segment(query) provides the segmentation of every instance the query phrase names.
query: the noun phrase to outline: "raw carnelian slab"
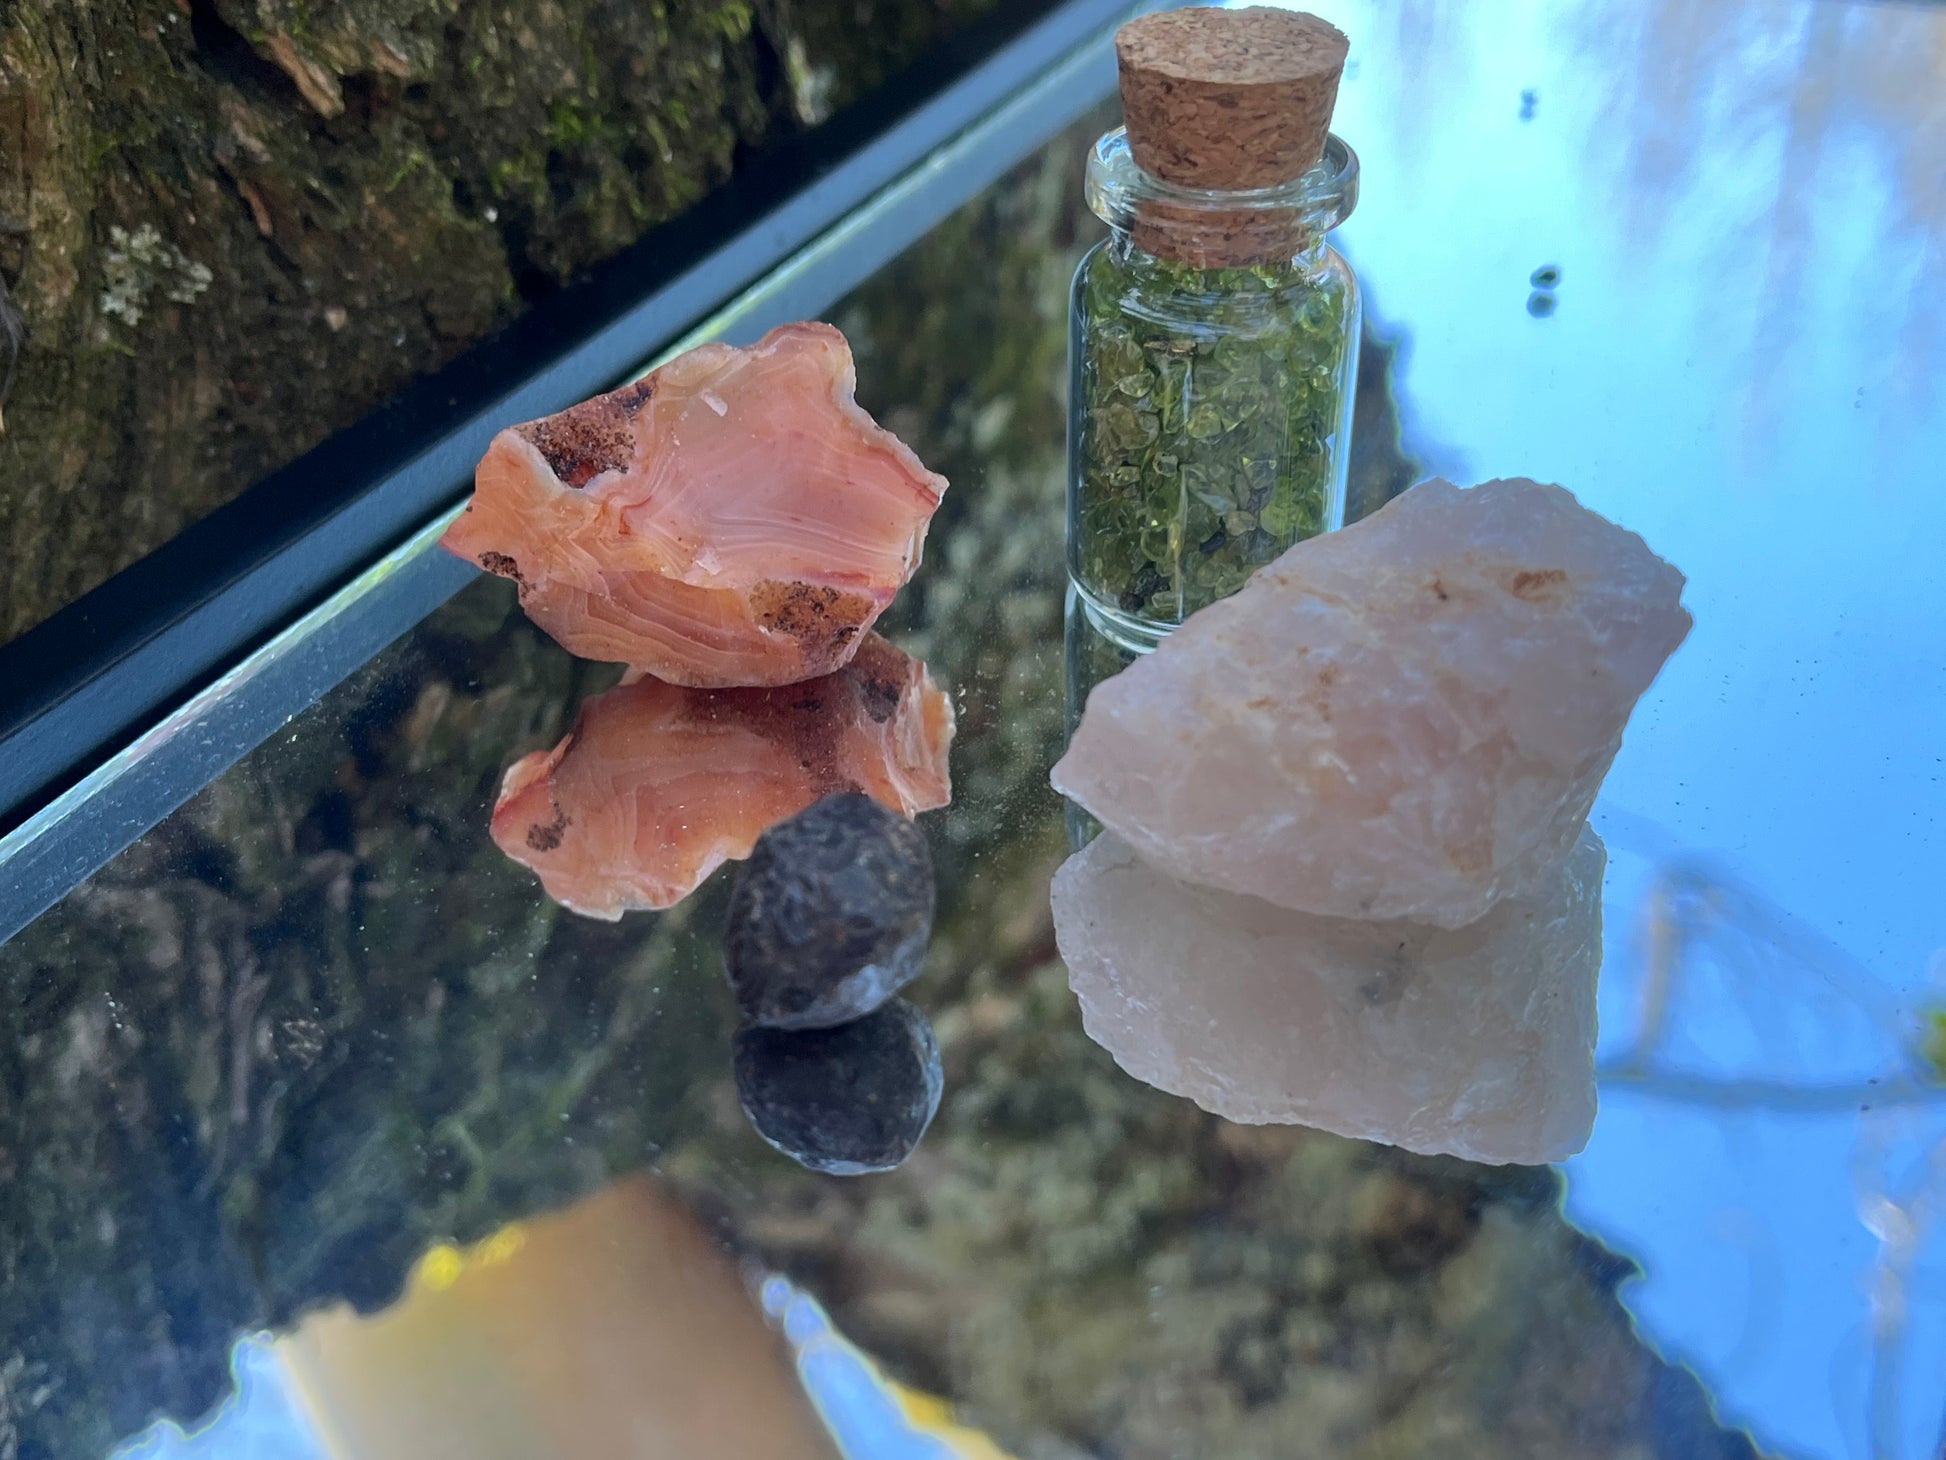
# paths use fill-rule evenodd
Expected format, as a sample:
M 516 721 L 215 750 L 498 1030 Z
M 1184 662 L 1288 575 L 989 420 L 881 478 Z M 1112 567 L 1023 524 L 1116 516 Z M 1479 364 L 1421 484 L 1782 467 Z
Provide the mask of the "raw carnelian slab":
M 576 656 L 628 664 L 675 684 L 700 687 L 781 685 L 825 674 L 847 663 L 864 633 L 918 566 L 927 526 L 947 484 L 854 402 L 854 361 L 844 335 L 826 323 L 781 325 L 748 349 L 710 343 L 691 349 L 639 381 L 560 413 L 499 432 L 476 470 L 473 501 L 441 539 L 445 548 L 515 582 L 527 615 Z

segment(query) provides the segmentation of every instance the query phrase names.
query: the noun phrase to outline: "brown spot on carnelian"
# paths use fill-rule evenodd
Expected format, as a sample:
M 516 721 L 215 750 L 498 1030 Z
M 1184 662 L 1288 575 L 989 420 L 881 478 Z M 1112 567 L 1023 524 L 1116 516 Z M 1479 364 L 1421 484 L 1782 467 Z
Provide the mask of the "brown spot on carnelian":
M 522 576 L 516 560 L 507 554 L 491 551 L 481 553 L 479 560 L 480 566 L 487 571 L 496 575 L 512 579 L 517 583 L 522 583 Z
M 844 729 L 857 723 L 860 710 L 878 724 L 894 717 L 915 669 L 912 660 L 884 639 L 868 632 L 861 640 L 856 654 L 846 666 L 793 686 L 718 690 L 709 698 L 724 703 L 737 723 L 785 749 L 807 773 L 819 794 L 848 788 L 853 782 L 841 772 Z
M 652 385 L 645 379 L 583 402 L 564 411 L 515 427 L 514 431 L 535 446 L 561 484 L 578 490 L 603 471 L 624 470 L 633 462 L 636 444 L 633 420 L 652 395 Z
M 861 701 L 869 717 L 876 723 L 885 724 L 894 717 L 902 696 L 902 690 L 899 684 L 885 679 L 868 676 L 861 679 L 858 686 Z
M 814 675 L 831 671 L 843 659 L 845 648 L 871 615 L 872 603 L 868 597 L 827 585 L 765 580 L 750 589 L 750 605 L 763 629 L 786 635 L 799 645 L 807 674 Z
M 609 397 L 624 414 L 632 420 L 642 407 L 652 399 L 654 391 L 651 376 L 621 387 L 610 393 Z
M 909 659 L 882 637 L 871 635 L 863 641 L 847 670 L 848 677 L 855 688 L 860 705 L 875 723 L 885 723 L 894 717 L 902 699 L 911 668 Z
M 800 686 L 722 690 L 716 694 L 734 708 L 729 716 L 734 722 L 782 748 L 795 759 L 820 794 L 831 787 L 838 772 L 839 741 L 844 726 L 826 713 L 829 693 L 809 692 Z M 815 683 L 830 688 L 832 681 L 822 678 Z
M 525 839 L 528 846 L 537 852 L 550 852 L 556 850 L 562 843 L 564 832 L 570 824 L 570 818 L 557 808 L 554 821 L 547 824 L 536 823 L 529 827 Z

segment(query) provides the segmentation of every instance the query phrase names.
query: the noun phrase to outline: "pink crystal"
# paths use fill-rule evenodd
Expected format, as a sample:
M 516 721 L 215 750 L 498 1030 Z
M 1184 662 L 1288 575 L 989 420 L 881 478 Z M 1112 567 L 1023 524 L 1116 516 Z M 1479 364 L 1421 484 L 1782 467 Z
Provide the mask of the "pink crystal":
M 947 484 L 854 402 L 855 373 L 848 343 L 830 324 L 781 325 L 748 349 L 712 343 L 693 348 L 640 381 L 559 413 L 497 434 L 477 470 L 473 501 L 442 538 L 446 548 L 516 582 L 525 611 L 568 650 L 583 657 L 626 663 L 674 683 L 705 687 L 785 684 L 830 672 L 848 661 L 862 635 L 918 566 L 927 526 Z
M 1484 1162 L 1536 1164 L 1563 1159 L 1584 1147 L 1596 1113 L 1593 1065 L 1604 849 L 1585 827 L 1570 857 L 1553 869 L 1540 896 L 1505 899 L 1479 922 L 1453 931 L 1404 922 L 1330 919 L 1174 880 L 1150 868 L 1112 834 L 1104 834 L 1058 869 L 1052 890 L 1057 939 L 1089 1033 L 1131 1075 L 1231 1120 L 1248 1123 L 1301 1123 L 1345 1135 Z
M 492 819 L 492 836 L 504 852 L 536 872 L 550 897 L 577 912 L 611 920 L 632 909 L 666 908 L 691 893 L 722 861 L 747 857 L 761 833 L 832 791 L 858 789 L 908 816 L 949 802 L 948 753 L 954 729 L 953 707 L 921 664 L 874 633 L 867 633 L 848 666 L 825 677 L 783 688 L 693 689 L 643 676 L 584 703 L 574 730 L 551 751 L 530 753 L 507 770 Z
M 1633 535 L 1580 506 L 1566 490 L 1516 478 L 1463 490 L 1437 478 L 1420 484 L 1357 525 L 1299 543 L 1234 595 L 1198 612 L 1155 651 L 1095 688 L 1053 782 L 1159 869 L 1184 879 L 1327 916 L 1412 919 L 1454 929 L 1479 919 L 1503 897 L 1538 894 L 1573 847 L 1635 703 L 1691 626 L 1679 600 L 1684 578 Z

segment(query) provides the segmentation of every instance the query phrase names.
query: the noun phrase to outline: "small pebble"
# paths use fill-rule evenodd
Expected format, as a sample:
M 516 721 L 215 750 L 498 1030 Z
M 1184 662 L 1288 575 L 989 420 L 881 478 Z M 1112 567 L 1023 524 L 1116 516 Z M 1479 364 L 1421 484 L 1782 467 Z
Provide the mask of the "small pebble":
M 939 1046 L 926 1015 L 905 1000 L 894 1000 L 869 1016 L 834 1028 L 791 1031 L 760 1027 L 745 1028 L 735 1037 L 734 1076 L 742 1109 L 759 1135 L 770 1145 L 813 1171 L 834 1175 L 857 1175 L 894 1169 L 915 1149 L 937 1111 L 943 1088 Z
M 831 794 L 759 837 L 731 896 L 724 946 L 726 971 L 745 1023 L 783 1029 L 827 1028 L 871 1013 L 916 976 L 923 965 L 934 912 L 934 878 L 925 836 L 914 824 L 860 792 Z

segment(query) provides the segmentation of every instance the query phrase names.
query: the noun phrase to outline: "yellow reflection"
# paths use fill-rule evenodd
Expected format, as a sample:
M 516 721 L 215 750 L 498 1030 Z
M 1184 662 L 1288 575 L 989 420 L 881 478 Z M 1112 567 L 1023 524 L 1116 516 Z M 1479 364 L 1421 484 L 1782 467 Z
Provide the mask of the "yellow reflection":
M 1015 1460 L 983 1432 L 957 1424 L 951 1403 L 945 1399 L 905 1387 L 894 1382 L 887 1382 L 906 1417 L 915 1428 L 945 1443 L 955 1460 Z
M 463 1260 L 457 1248 L 449 1244 L 441 1244 L 428 1252 L 421 1261 L 414 1275 L 414 1281 L 420 1286 L 432 1291 L 441 1291 L 451 1286 L 457 1279 L 463 1267 Z
M 416 1264 L 410 1279 L 411 1284 L 436 1292 L 451 1287 L 468 1265 L 490 1266 L 506 1262 L 522 1249 L 526 1241 L 526 1224 L 516 1222 L 507 1225 L 470 1249 L 463 1249 L 453 1243 L 440 1243 L 429 1249 Z
M 836 1460 L 835 1451 L 797 1383 L 789 1351 L 764 1321 L 736 1268 L 692 1216 L 643 1177 L 626 1179 L 555 1215 L 504 1228 L 471 1248 L 441 1243 L 419 1259 L 403 1298 L 390 1309 L 364 1319 L 343 1308 L 312 1316 L 276 1348 L 332 1460 L 553 1460 L 570 1457 L 682 1460 L 703 1456 L 758 1460 Z

